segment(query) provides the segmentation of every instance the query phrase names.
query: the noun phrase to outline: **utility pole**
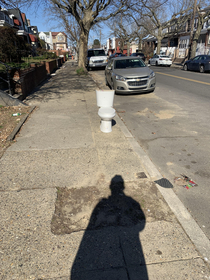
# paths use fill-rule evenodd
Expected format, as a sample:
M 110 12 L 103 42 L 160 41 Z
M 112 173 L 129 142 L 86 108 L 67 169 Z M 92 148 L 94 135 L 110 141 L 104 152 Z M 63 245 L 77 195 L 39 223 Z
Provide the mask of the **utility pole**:
M 193 15 L 191 25 L 190 33 L 189 46 L 188 58 L 189 60 L 191 55 L 192 41 L 194 30 L 194 25 L 195 17 L 197 2 L 197 0 L 194 0 Z

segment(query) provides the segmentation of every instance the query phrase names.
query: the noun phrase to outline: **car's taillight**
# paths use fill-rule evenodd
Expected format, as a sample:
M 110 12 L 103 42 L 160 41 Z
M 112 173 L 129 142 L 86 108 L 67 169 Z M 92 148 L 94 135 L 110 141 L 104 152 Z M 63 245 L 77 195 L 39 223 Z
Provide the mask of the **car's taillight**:
M 163 60 L 161 57 L 159 60 Z

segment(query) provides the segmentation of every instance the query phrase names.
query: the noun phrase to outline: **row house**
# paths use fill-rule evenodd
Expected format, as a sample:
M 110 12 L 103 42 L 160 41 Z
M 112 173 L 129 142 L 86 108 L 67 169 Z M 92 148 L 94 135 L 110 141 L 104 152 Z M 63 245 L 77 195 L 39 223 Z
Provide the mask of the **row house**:
M 67 40 L 67 35 L 63 32 L 45 32 L 41 31 L 43 32 L 39 32 L 39 38 L 45 41 L 47 51 L 48 50 L 59 50 L 68 51 Z
M 36 26 L 31 26 L 30 24 L 30 20 L 27 19 L 26 14 L 21 12 L 18 8 L 10 9 L 8 9 L 0 8 L 0 26 L 4 26 L 6 27 L 13 28 L 16 32 L 17 35 L 22 37 L 26 43 L 31 44 L 34 50 L 38 47 L 38 39 L 37 37 L 38 31 Z
M 109 56 L 114 53 L 117 52 L 117 53 L 121 52 L 120 49 L 121 39 L 114 37 L 113 38 L 109 38 L 106 45 L 107 55 Z M 135 42 L 131 42 L 129 47 L 130 53 L 137 52 L 138 50 L 138 46 Z M 127 47 L 128 48 L 127 44 L 125 44 L 123 50 L 123 54 L 126 54 L 127 56 L 128 51 Z
M 178 58 L 183 59 L 187 57 L 189 49 L 190 41 L 191 20 L 186 21 L 176 34 L 174 31 L 176 28 L 176 22 L 169 28 L 165 28 L 163 31 L 164 37 L 161 42 L 161 52 L 171 56 L 174 59 Z M 196 55 L 203 54 L 210 54 L 210 18 L 203 26 L 199 37 L 197 46 Z M 154 52 L 156 51 L 157 43 L 157 37 L 149 35 L 143 39 L 143 47 L 149 47 L 153 48 Z M 197 28 L 198 22 L 198 18 L 195 17 L 194 24 L 194 28 L 193 32 L 195 32 Z M 210 8 L 209 6 L 205 10 Z

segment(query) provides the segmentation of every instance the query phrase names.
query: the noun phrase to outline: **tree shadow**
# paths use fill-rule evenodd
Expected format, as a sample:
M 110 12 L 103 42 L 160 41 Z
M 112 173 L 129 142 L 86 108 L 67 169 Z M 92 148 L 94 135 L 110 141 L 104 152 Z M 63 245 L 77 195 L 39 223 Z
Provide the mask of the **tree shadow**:
M 108 198 L 102 198 L 93 210 L 88 226 L 84 234 L 79 248 L 72 267 L 70 279 L 73 280 L 89 280 L 105 280 L 109 279 L 114 280 L 126 280 L 130 279 L 147 280 L 148 278 L 142 247 L 139 237 L 139 233 L 144 229 L 146 221 L 145 216 L 138 202 L 130 197 L 125 195 L 124 190 L 124 179 L 119 175 L 112 178 L 110 186 L 111 194 Z

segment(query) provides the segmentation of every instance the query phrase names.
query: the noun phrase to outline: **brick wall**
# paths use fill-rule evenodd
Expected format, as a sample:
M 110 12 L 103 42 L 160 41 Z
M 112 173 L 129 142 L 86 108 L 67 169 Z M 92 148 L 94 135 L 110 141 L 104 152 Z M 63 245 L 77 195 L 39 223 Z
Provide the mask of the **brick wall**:
M 46 61 L 41 64 L 43 65 L 38 66 L 35 63 L 31 64 L 31 67 L 27 69 L 23 70 L 16 70 L 14 74 L 13 75 L 13 82 L 15 90 L 14 91 L 15 93 L 20 95 L 19 98 L 20 100 L 24 100 L 39 84 L 47 78 L 48 74 L 50 74 L 55 70 L 61 66 L 65 61 L 65 57 L 60 57 L 60 58 L 47 62 Z
M 50 74 L 56 69 L 57 69 L 57 64 L 56 60 L 54 60 L 47 62 L 48 61 L 45 62 L 47 73 Z

